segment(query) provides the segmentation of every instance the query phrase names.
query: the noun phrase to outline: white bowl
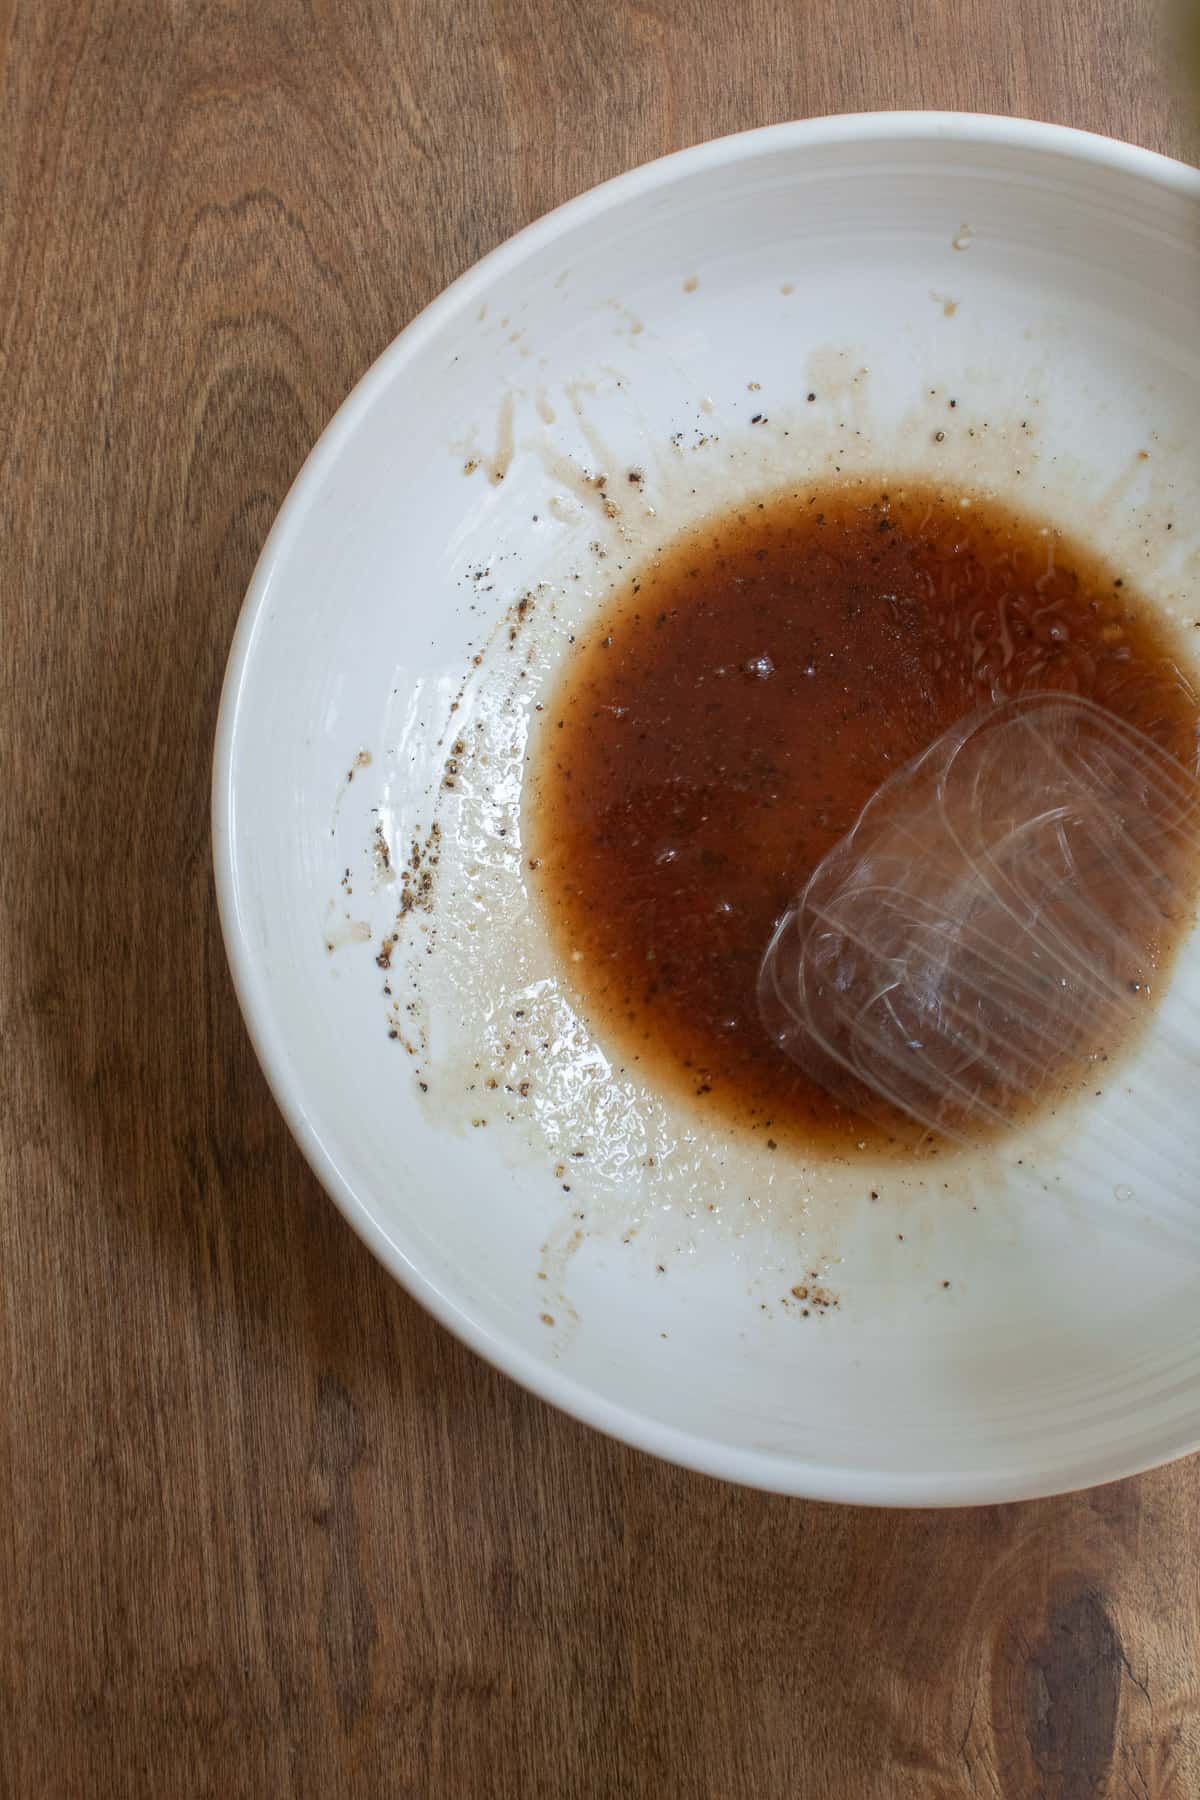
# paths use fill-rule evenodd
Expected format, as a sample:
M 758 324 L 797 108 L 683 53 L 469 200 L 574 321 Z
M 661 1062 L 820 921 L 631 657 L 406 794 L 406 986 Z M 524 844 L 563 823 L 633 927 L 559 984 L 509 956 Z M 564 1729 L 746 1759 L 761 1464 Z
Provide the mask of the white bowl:
M 544 930 L 519 841 L 526 738 L 562 653 L 623 569 L 705 508 L 795 475 L 926 471 L 1016 497 L 1091 540 L 1156 604 L 1190 622 L 1197 586 L 1200 176 L 1141 150 L 1049 126 L 966 116 L 896 114 L 808 121 L 708 144 L 631 173 L 562 208 L 489 256 L 407 328 L 349 397 L 301 472 L 266 545 L 236 634 L 222 703 L 214 780 L 215 854 L 224 931 L 246 1021 L 280 1106 L 319 1178 L 373 1251 L 435 1316 L 517 1380 L 596 1427 L 695 1469 L 785 1492 L 858 1502 L 944 1504 L 1032 1496 L 1124 1475 L 1200 1446 L 1197 1237 L 1158 1204 L 1200 1149 L 1187 1076 L 1130 1062 L 1088 1114 L 1045 1122 L 998 1149 L 919 1177 L 867 1164 L 799 1163 L 730 1137 L 631 1079 L 593 1038 Z M 442 854 L 389 949 L 412 840 Z M 1170 1000 L 1187 1002 L 1196 957 L 1187 949 Z M 618 516 L 586 478 L 604 466 Z M 1149 1098 L 1167 1123 L 1138 1130 Z M 837 1303 L 803 1309 L 794 1286 Z

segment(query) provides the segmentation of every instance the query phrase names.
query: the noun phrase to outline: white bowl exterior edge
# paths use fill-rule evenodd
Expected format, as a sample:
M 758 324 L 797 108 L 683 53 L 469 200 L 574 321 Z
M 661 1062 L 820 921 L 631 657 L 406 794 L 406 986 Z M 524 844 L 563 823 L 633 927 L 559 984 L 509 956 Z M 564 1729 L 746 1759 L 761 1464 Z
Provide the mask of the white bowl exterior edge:
M 405 330 L 363 378 L 322 437 L 298 477 L 262 552 L 237 629 L 222 698 L 214 771 L 214 850 L 220 910 L 237 991 L 257 1053 L 285 1118 L 321 1181 L 373 1252 L 440 1321 L 512 1377 L 581 1419 L 627 1442 L 716 1476 L 810 1497 L 884 1504 L 949 1504 L 1029 1497 L 1128 1474 L 1200 1445 L 1200 1356 L 1169 1328 L 1131 1349 L 1131 1363 L 1152 1373 L 1092 1431 L 1022 1435 L 1022 1427 L 982 1435 L 976 1452 L 937 1465 L 914 1433 L 915 1459 L 906 1467 L 895 1438 L 874 1467 L 862 1450 L 840 1457 L 840 1432 L 827 1420 L 829 1454 L 757 1448 L 702 1429 L 684 1429 L 641 1405 L 641 1385 L 619 1370 L 610 1391 L 539 1348 L 537 1334 L 517 1336 L 508 1300 L 491 1308 L 482 1287 L 457 1281 L 453 1257 L 433 1267 L 417 1213 L 431 1205 L 444 1161 L 436 1133 L 414 1125 L 406 1149 L 407 1195 L 382 1200 L 378 1172 L 356 1163 L 354 1124 L 345 1117 L 354 1084 L 313 1079 L 320 1053 L 280 1008 L 284 984 L 318 994 L 321 961 L 273 962 L 282 917 L 318 876 L 300 859 L 287 886 L 268 894 L 262 869 L 251 850 L 283 803 L 273 794 L 260 807 L 245 784 L 262 747 L 251 741 L 267 673 L 301 669 L 279 661 L 279 645 L 314 538 L 326 543 L 339 527 L 327 510 L 339 468 L 366 432 L 404 429 L 404 383 L 418 363 L 461 341 L 466 316 L 506 286 L 518 292 L 523 268 L 642 203 L 671 196 L 698 179 L 736 188 L 740 172 L 779 162 L 783 185 L 815 156 L 854 159 L 883 144 L 919 153 L 948 143 L 985 169 L 990 155 L 1014 152 L 1092 172 L 1106 194 L 1126 185 L 1192 208 L 1200 190 L 1196 174 L 1143 151 L 1051 126 L 957 115 L 887 114 L 803 122 L 699 146 L 613 181 L 541 220 L 470 270 Z M 821 1327 L 838 1333 L 848 1365 L 872 1355 L 872 1334 L 841 1318 Z M 1121 271 L 1099 268 L 1096 284 L 1106 302 L 1112 280 L 1115 343 L 1121 341 Z M 677 316 L 664 312 L 659 336 L 687 353 L 686 301 Z M 354 753 L 355 726 L 337 723 L 320 756 Z M 1163 367 L 1171 367 L 1176 299 L 1167 295 L 1161 325 Z M 449 451 L 435 478 L 450 508 L 460 474 Z M 303 754 L 296 752 L 301 794 L 286 799 L 304 819 L 312 788 Z M 862 1380 L 844 1370 L 848 1396 L 858 1395 L 869 1428 L 870 1367 Z M 747 1358 L 748 1399 L 771 1375 L 753 1352 Z M 369 502 L 353 524 L 357 533 L 387 532 Z M 770 1431 L 786 1434 L 794 1402 L 786 1395 Z M 445 643 L 434 660 L 441 676 L 453 667 L 454 644 Z M 496 1192 L 517 1196 L 521 1183 L 497 1171 Z M 367 1013 L 355 1004 L 347 1013 L 351 1042 Z M 363 1059 L 379 1062 L 380 1040 L 364 1036 Z M 318 626 L 322 596 L 310 591 L 303 601 Z M 374 643 L 386 612 L 377 611 L 365 624 Z M 352 568 L 360 549 L 344 543 L 338 552 Z M 1079 1381 L 1067 1346 L 1064 1382 Z M 300 671 L 298 718 L 304 718 L 305 676 Z M 1181 349 L 1179 366 L 1194 386 L 1195 375 Z M 861 241 L 846 250 L 852 267 L 864 248 Z M 1154 387 L 1157 362 L 1142 387 Z M 680 279 L 692 265 L 676 260 Z

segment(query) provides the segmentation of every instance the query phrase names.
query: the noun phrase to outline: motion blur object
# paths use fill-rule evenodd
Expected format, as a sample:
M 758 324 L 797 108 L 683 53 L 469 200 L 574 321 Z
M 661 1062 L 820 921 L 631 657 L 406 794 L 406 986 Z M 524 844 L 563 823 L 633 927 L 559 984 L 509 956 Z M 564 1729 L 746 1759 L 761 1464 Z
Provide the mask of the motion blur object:
M 1034 692 L 956 724 L 877 791 L 780 921 L 764 956 L 758 988 L 765 1028 L 801 1067 L 859 1110 L 953 1140 L 971 1141 L 1071 1088 L 1138 1027 L 1189 913 L 1187 876 L 1197 855 L 1200 792 L 1195 775 L 1138 731 L 1091 703 L 1068 695 Z

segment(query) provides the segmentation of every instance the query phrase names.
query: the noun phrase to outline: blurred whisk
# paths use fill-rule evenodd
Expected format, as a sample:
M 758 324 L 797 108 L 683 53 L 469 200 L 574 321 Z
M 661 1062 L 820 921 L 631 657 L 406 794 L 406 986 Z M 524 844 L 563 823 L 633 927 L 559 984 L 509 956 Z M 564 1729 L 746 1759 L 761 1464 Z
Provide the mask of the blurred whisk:
M 1074 1088 L 1146 1019 L 1157 972 L 1191 919 L 1200 825 L 1200 789 L 1195 774 L 1114 715 L 1074 696 L 1038 693 L 1020 697 L 959 723 L 877 791 L 852 829 L 823 860 L 777 926 L 760 968 L 759 1005 L 767 1031 L 806 1072 L 856 1110 L 969 1143 L 1023 1117 L 1041 1101 Z M 1193 1068 L 1200 1065 L 1200 1032 L 1179 1047 Z

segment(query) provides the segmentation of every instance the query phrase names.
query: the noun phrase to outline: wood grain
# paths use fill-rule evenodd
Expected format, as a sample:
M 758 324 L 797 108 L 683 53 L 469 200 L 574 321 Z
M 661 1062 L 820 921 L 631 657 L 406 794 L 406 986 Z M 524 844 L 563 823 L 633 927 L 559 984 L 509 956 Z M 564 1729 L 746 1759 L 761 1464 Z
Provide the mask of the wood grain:
M 650 0 L 257 0 L 0 0 L 0 671 L 3 1080 L 0 1119 L 0 1796 L 836 1796 L 854 1800 L 1200 1795 L 1200 1466 L 1193 1462 L 1083 1497 L 932 1517 L 822 1508 L 720 1487 L 607 1443 L 530 1399 L 459 1348 L 384 1277 L 317 1189 L 276 1114 L 242 1031 L 218 938 L 207 842 L 207 777 L 221 670 L 240 600 L 268 525 L 310 443 L 353 381 L 411 315 L 478 255 L 551 205 L 640 160 L 714 134 L 803 114 L 882 106 L 957 106 L 1044 116 L 1188 153 L 1187 107 L 1170 91 L 1168 46 L 1151 0 Z

